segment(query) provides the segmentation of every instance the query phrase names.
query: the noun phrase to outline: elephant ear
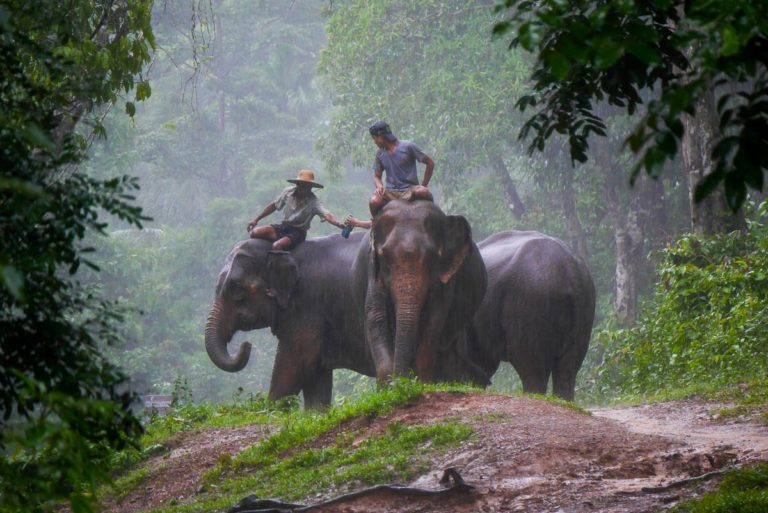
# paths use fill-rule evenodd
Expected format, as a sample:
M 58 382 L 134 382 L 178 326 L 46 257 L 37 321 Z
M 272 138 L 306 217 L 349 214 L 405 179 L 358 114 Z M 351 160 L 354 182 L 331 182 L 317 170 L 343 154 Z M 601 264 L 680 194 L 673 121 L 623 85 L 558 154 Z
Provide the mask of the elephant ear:
M 472 239 L 471 228 L 467 220 L 462 216 L 448 215 L 447 218 L 442 266 L 440 273 L 440 281 L 445 284 L 448 283 L 455 274 L 462 266 L 466 258 L 472 251 Z
M 286 309 L 299 281 L 300 275 L 297 263 L 290 252 L 282 251 L 270 251 L 268 255 L 267 272 L 267 281 L 280 307 Z
M 392 229 L 393 225 L 392 219 L 388 217 L 375 219 L 372 229 L 371 255 L 374 273 L 374 278 L 378 281 L 380 272 L 380 264 L 381 248 L 387 240 L 388 235 Z

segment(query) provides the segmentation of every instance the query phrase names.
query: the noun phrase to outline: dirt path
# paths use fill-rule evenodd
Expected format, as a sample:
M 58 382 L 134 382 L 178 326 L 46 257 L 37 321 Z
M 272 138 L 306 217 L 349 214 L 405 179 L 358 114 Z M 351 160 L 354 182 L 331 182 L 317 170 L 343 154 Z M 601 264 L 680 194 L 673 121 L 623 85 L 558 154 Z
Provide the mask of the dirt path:
M 684 443 L 688 448 L 698 451 L 711 451 L 721 447 L 729 447 L 738 454 L 744 463 L 754 460 L 768 460 L 768 427 L 756 423 L 756 419 L 749 417 L 739 417 L 725 421 L 718 418 L 717 411 L 730 405 L 714 403 L 699 403 L 692 401 L 676 401 L 643 406 L 597 409 L 593 410 L 594 415 L 619 422 L 628 429 L 637 433 L 660 435 Z
M 686 401 L 628 408 L 596 409 L 591 416 L 539 400 L 482 395 L 472 396 L 435 394 L 395 413 L 381 422 L 396 420 L 412 423 L 436 422 L 441 417 L 459 417 L 475 426 L 474 440 L 434 462 L 433 469 L 408 485 L 435 489 L 443 469 L 453 467 L 458 469 L 466 481 L 477 486 L 477 491 L 463 500 L 450 501 L 381 495 L 357 500 L 328 510 L 342 512 L 436 512 L 440 511 L 475 512 L 587 512 L 626 513 L 659 511 L 683 499 L 699 495 L 716 485 L 716 479 L 659 492 L 644 490 L 741 464 L 768 459 L 768 428 L 751 422 L 723 423 L 714 420 L 709 412 L 723 406 Z
M 428 472 L 407 485 L 436 490 L 444 468 L 455 467 L 476 490 L 468 495 L 453 498 L 407 497 L 389 493 L 375 494 L 314 511 L 353 512 L 532 512 L 587 512 L 628 513 L 657 511 L 712 488 L 718 481 L 714 479 L 663 491 L 643 490 L 726 468 L 768 459 L 768 428 L 749 419 L 725 422 L 714 419 L 712 412 L 723 405 L 681 401 L 644 406 L 596 409 L 589 415 L 544 401 L 521 397 L 439 393 L 427 395 L 371 422 L 352 422 L 348 428 L 358 431 L 357 440 L 382 433 L 390 423 L 431 424 L 454 418 L 473 426 L 474 436 L 464 445 L 432 461 Z M 163 505 L 172 499 L 182 501 L 199 491 L 201 474 L 216 463 L 222 452 L 233 454 L 267 435 L 263 425 L 185 434 L 174 441 L 171 451 L 148 462 L 151 470 L 146 482 L 118 502 L 110 503 L 108 510 L 133 512 Z

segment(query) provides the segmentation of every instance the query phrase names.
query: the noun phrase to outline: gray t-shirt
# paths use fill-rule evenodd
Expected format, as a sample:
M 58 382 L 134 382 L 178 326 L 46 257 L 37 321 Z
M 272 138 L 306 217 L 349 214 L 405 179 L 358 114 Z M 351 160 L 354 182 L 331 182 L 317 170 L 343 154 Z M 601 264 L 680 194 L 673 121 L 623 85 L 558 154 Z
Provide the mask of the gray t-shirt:
M 379 149 L 376 154 L 372 169 L 375 172 L 380 170 L 384 170 L 386 175 L 386 188 L 400 191 L 408 189 L 419 184 L 416 166 L 416 162 L 426 163 L 427 155 L 411 141 L 402 140 L 398 140 L 394 152 L 390 154 L 386 149 Z
M 312 218 L 316 215 L 321 217 L 330 213 L 312 192 L 302 199 L 297 198 L 294 194 L 297 188 L 296 184 L 285 188 L 279 196 L 275 199 L 274 204 L 278 211 L 285 209 L 282 223 L 288 225 L 307 231 L 309 229 Z

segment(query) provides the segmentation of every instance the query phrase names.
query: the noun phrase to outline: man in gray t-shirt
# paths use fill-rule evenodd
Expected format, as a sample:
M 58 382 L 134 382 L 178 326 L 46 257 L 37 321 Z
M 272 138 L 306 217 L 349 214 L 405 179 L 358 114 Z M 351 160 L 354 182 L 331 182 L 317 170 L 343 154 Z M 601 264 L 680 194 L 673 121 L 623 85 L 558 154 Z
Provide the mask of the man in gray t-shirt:
M 344 229 L 345 225 L 339 222 L 335 216 L 325 208 L 312 191 L 313 187 L 322 188 L 323 186 L 315 182 L 314 173 L 308 170 L 301 170 L 297 179 L 287 180 L 295 185 L 288 187 L 255 218 L 249 223 L 247 228 L 251 238 L 265 239 L 273 242 L 273 249 L 287 251 L 305 240 L 312 218 L 318 216 L 337 227 Z M 284 217 L 282 223 L 259 227 L 256 226 L 261 219 L 279 210 L 284 210 Z
M 434 161 L 413 143 L 409 141 L 399 140 L 395 137 L 388 125 L 382 121 L 378 121 L 369 128 L 369 132 L 373 140 L 379 149 L 376 154 L 372 168 L 376 190 L 369 203 L 370 210 L 373 217 L 388 202 L 393 199 L 402 199 L 409 201 L 420 199 L 433 200 L 432 194 L 427 187 L 432 175 L 434 167 Z M 423 182 L 419 184 L 416 166 L 417 161 L 426 164 Z M 386 187 L 382 181 L 382 176 L 386 172 Z

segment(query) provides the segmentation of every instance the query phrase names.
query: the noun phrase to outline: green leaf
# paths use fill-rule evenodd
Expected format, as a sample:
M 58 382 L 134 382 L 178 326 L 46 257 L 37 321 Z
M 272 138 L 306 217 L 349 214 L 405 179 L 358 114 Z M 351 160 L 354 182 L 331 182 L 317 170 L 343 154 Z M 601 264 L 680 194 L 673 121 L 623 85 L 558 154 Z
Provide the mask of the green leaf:
M 12 30 L 10 22 L 10 16 L 5 6 L 0 5 L 0 27 L 4 31 L 9 32 Z
M 605 69 L 613 65 L 621 56 L 624 50 L 623 46 L 617 42 L 607 38 L 599 41 L 598 42 L 595 58 L 595 66 L 599 69 Z
M 23 294 L 24 278 L 20 271 L 12 266 L 2 266 L 0 269 L 0 277 L 5 287 L 16 300 L 23 300 Z
M 34 123 L 29 123 L 22 131 L 24 138 L 33 145 L 39 148 L 41 148 L 51 153 L 55 151 L 55 145 L 49 135 L 42 130 Z
M 14 193 L 33 197 L 43 195 L 43 190 L 39 185 L 18 179 L 12 178 L 6 178 L 0 177 L 0 190 L 8 190 Z
M 561 80 L 567 76 L 570 69 L 570 63 L 565 56 L 558 52 L 553 52 L 546 56 L 547 63 L 555 77 Z
M 629 41 L 626 45 L 627 51 L 636 57 L 647 66 L 651 66 L 661 64 L 662 60 L 657 50 L 644 43 L 636 41 Z
M 135 104 L 132 102 L 126 102 L 125 109 L 126 113 L 131 117 L 135 116 L 136 109 Z
M 510 27 L 510 21 L 504 21 L 498 23 L 493 26 L 492 33 L 493 36 L 500 36 L 504 34 L 509 31 Z
M 736 31 L 730 23 L 725 25 L 722 32 L 723 42 L 721 50 L 723 56 L 728 56 L 735 55 L 739 50 L 741 45 L 741 41 Z
M 142 81 L 137 84 L 136 91 L 136 101 L 143 101 L 151 96 L 151 89 L 150 85 L 148 81 Z
M 704 177 L 696 186 L 694 192 L 694 201 L 698 203 L 710 194 L 719 184 L 723 180 L 724 176 L 722 169 L 717 169 Z

